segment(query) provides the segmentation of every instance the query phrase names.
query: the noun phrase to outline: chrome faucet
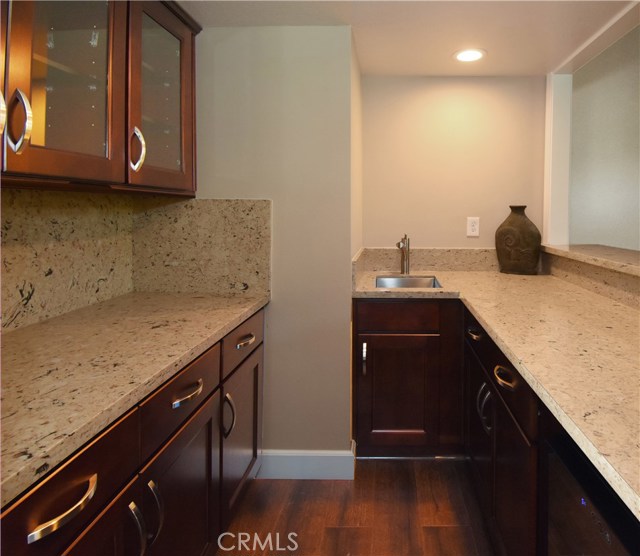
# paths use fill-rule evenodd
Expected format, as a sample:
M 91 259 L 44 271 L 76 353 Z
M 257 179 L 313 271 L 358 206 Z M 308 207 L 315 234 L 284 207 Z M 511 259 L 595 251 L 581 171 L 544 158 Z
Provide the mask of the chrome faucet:
M 405 275 L 410 273 L 410 241 L 406 234 L 405 234 L 403 238 L 395 245 L 399 248 L 401 253 L 401 274 Z

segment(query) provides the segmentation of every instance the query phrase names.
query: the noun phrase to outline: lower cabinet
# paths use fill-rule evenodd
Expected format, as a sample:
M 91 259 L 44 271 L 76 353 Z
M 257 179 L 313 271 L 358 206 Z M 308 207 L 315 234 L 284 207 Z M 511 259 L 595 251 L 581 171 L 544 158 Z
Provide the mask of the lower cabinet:
M 463 398 L 462 307 L 459 300 L 356 299 L 353 304 L 353 431 L 358 457 L 419 456 L 461 454 L 463 447 Z
M 261 445 L 261 430 L 264 316 L 261 310 L 182 370 L 72 457 L 24 496 L 3 510 L 1 518 L 2 534 L 0 538 L 2 553 L 14 556 L 204 556 L 216 553 L 218 534 L 231 519 L 234 506 L 247 480 L 257 474 Z M 234 350 L 233 363 L 225 362 L 220 348 L 231 342 Z
M 263 368 L 263 347 L 259 346 L 222 384 L 223 396 L 221 418 L 222 440 L 222 477 L 221 486 L 222 524 L 223 528 L 227 526 L 231 518 L 235 505 L 246 482 L 257 471 L 261 437 L 260 420 L 262 401 L 261 397 Z
M 538 527 L 537 484 L 538 479 L 537 414 L 537 398 L 472 316 L 467 313 L 465 327 L 466 336 L 465 357 L 466 401 L 466 445 L 471 471 L 481 507 L 484 513 L 498 551 L 503 556 L 536 556 Z
M 220 434 L 218 424 L 220 405 L 220 392 L 216 391 L 209 399 L 165 445 L 140 473 L 144 495 L 143 508 L 149 543 L 146 554 L 150 556 L 200 556 L 216 542 L 219 531 L 218 496 L 219 488 Z

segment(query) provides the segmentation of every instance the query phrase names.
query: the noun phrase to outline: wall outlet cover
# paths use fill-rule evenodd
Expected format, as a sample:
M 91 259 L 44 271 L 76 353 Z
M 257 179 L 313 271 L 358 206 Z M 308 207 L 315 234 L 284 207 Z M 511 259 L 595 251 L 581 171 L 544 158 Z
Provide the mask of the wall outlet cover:
M 479 232 L 479 227 L 480 221 L 479 217 L 467 217 L 467 229 L 466 233 L 467 237 L 479 237 L 480 233 Z

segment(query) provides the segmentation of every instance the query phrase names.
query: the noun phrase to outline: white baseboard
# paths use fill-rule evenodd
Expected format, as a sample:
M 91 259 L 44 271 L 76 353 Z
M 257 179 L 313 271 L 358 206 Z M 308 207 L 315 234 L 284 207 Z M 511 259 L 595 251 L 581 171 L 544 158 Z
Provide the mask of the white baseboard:
M 264 449 L 262 453 L 262 464 L 258 473 L 257 479 L 338 479 L 353 480 L 354 476 L 355 457 L 353 452 L 349 450 L 336 451 L 326 450 L 272 450 Z

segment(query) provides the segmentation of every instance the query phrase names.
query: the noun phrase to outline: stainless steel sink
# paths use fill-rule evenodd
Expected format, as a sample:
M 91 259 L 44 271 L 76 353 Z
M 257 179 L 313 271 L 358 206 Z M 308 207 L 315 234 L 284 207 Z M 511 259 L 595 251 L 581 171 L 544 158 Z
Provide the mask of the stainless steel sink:
M 375 284 L 377 288 L 393 289 L 398 288 L 438 288 L 442 287 L 435 276 L 421 276 L 399 275 L 393 276 L 377 276 Z

